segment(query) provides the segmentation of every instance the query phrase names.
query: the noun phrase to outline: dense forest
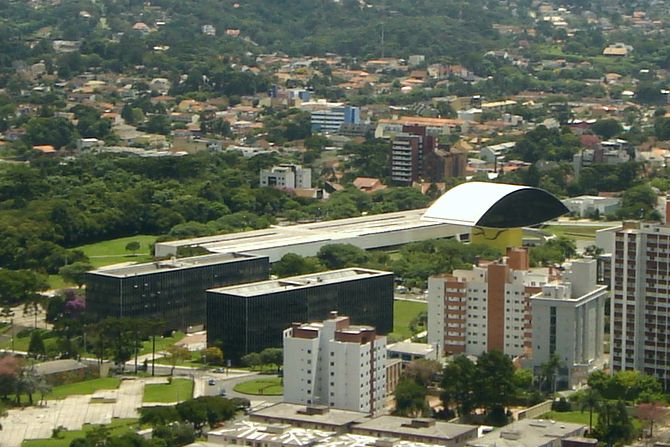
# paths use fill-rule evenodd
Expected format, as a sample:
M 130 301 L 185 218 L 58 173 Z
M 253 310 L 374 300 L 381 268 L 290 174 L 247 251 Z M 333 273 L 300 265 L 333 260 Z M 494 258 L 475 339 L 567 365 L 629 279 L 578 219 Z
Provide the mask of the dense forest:
M 16 269 L 29 268 L 54 273 L 62 266 L 82 259 L 82 254 L 69 249 L 81 244 L 134 234 L 167 234 L 171 239 L 266 227 L 279 218 L 290 221 L 305 219 L 334 219 L 359 215 L 363 212 L 380 213 L 425 206 L 429 200 L 414 188 L 392 188 L 370 195 L 351 189 L 336 193 L 327 201 L 297 198 L 275 189 L 257 187 L 259 170 L 279 162 L 275 155 L 261 156 L 247 159 L 235 153 L 201 153 L 183 157 L 145 158 L 114 156 L 83 156 L 71 161 L 41 159 L 29 164 L 0 164 L 0 241 L 0 267 Z

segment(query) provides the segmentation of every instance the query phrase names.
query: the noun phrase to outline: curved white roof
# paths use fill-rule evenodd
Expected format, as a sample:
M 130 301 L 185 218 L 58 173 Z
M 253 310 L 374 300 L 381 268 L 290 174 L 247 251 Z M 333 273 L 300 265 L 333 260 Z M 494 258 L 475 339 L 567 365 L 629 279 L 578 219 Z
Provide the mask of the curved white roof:
M 531 225 L 564 214 L 567 210 L 555 196 L 543 190 L 528 186 L 496 183 L 474 182 L 467 182 L 452 188 L 443 195 L 427 210 L 421 219 L 457 225 L 472 226 L 481 225 L 482 217 L 496 205 L 512 193 L 524 192 L 513 199 L 504 201 L 504 205 L 498 206 L 494 213 L 499 213 L 501 208 L 505 208 L 514 215 L 514 225 L 509 226 L 517 226 L 521 222 L 525 225 Z M 541 213 L 535 212 L 542 207 Z

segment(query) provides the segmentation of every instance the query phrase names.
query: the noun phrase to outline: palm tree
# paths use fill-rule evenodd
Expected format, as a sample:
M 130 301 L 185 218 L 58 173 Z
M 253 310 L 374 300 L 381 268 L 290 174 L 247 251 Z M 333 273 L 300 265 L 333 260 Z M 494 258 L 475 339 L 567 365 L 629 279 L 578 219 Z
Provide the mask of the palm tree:
M 602 399 L 598 392 L 590 388 L 580 397 L 580 411 L 583 413 L 587 408 L 589 411 L 589 433 L 592 433 L 593 425 L 593 415 L 594 409 L 597 409 Z
M 561 363 L 559 358 L 556 354 L 552 354 L 547 362 L 543 363 L 541 366 L 543 380 L 541 382 L 541 386 L 545 381 L 549 383 L 549 389 L 550 393 L 555 393 L 556 389 L 556 379 L 557 373 Z

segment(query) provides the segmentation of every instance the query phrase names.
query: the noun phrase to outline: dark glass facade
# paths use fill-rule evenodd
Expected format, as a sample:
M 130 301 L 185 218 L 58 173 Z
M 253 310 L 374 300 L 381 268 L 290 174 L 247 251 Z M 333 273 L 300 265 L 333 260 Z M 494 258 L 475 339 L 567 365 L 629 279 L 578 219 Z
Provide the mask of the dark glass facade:
M 307 322 L 326 320 L 332 310 L 351 318 L 351 324 L 373 325 L 381 335 L 391 332 L 393 328 L 393 273 L 384 272 L 372 276 L 364 275 L 337 282 L 311 285 L 302 287 L 288 287 L 284 290 L 258 294 L 253 296 L 242 296 L 234 292 L 212 291 L 207 292 L 207 344 L 221 347 L 226 358 L 236 363 L 245 355 L 251 352 L 260 352 L 267 347 L 282 347 L 282 332 L 296 322 Z
M 86 300 L 87 310 L 100 319 L 107 317 L 138 317 L 165 321 L 169 329 L 185 329 L 206 323 L 206 289 L 266 280 L 269 276 L 269 261 L 267 257 L 247 256 L 235 256 L 217 263 L 195 264 L 180 268 L 161 267 L 145 273 L 135 266 L 128 267 L 127 271 L 120 269 L 113 271 L 99 271 L 89 272 L 86 277 Z M 136 274 L 133 269 L 139 269 Z

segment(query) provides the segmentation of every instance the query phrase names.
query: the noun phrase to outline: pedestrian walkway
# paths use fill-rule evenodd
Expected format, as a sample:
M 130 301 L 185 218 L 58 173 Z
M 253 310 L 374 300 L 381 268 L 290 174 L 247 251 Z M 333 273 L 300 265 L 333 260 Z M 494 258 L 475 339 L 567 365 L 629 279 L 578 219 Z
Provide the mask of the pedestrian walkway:
M 0 420 L 3 428 L 0 432 L 0 447 L 20 447 L 23 440 L 28 439 L 50 438 L 53 429 L 62 426 L 69 430 L 80 430 L 84 424 L 109 424 L 113 418 L 139 418 L 138 409 L 142 406 L 144 383 L 159 382 L 160 379 L 139 379 L 135 380 L 123 380 L 119 388 L 115 390 L 101 390 L 91 395 L 71 396 L 61 400 L 48 400 L 45 405 L 9 410 L 7 417 Z

